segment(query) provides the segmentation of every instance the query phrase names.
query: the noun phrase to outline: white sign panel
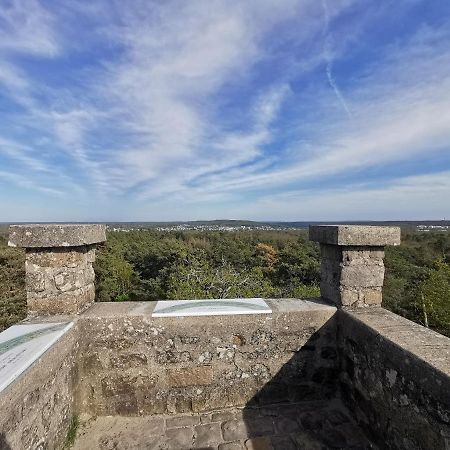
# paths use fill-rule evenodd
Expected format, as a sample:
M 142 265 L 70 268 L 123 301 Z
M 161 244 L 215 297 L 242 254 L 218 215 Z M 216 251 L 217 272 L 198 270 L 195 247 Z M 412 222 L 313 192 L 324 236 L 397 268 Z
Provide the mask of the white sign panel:
M 196 316 L 231 315 L 254 314 L 270 314 L 272 311 L 265 301 L 261 298 L 247 298 L 243 299 L 220 299 L 196 300 L 158 301 L 151 316 L 156 317 L 173 317 Z
M 27 324 L 16 325 L 9 328 L 0 334 L 0 392 L 4 389 L 22 373 L 48 349 L 63 335 L 73 326 L 72 322 L 68 323 L 49 323 Z

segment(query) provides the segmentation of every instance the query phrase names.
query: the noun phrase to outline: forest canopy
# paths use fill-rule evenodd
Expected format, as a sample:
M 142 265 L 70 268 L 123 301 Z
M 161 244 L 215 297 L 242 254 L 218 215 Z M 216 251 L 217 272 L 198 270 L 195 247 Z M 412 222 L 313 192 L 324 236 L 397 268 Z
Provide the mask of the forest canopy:
M 137 301 L 202 298 L 267 297 L 302 298 L 319 296 L 320 270 L 319 246 L 308 240 L 307 231 L 266 231 L 210 232 L 182 231 L 169 232 L 150 230 L 108 233 L 108 240 L 98 251 L 95 265 L 96 277 L 97 301 Z M 450 232 L 426 233 L 403 231 L 402 246 L 386 248 L 386 273 L 383 306 L 403 316 L 450 336 Z M 25 296 L 24 253 L 21 249 L 7 248 L 5 238 L 0 236 L 0 330 L 22 319 L 25 315 L 26 301 Z

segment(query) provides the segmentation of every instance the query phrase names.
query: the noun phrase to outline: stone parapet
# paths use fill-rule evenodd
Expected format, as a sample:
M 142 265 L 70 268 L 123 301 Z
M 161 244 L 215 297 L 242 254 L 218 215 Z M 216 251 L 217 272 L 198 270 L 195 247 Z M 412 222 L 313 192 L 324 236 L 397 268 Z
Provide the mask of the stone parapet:
M 95 416 L 108 415 L 132 416 L 154 414 L 196 413 L 234 406 L 259 405 L 331 399 L 336 391 L 337 372 L 335 308 L 320 301 L 286 300 L 267 300 L 273 314 L 196 317 L 155 318 L 151 315 L 156 302 L 97 303 L 79 318 L 82 353 L 80 357 L 80 379 L 78 403 L 83 411 Z
M 105 225 L 74 225 L 46 224 L 44 225 L 14 225 L 10 227 L 9 245 L 24 247 L 26 251 L 26 282 L 28 311 L 29 315 L 77 314 L 87 308 L 95 299 L 94 273 L 93 264 L 95 260 L 95 245 L 106 240 Z
M 4 450 L 35 449 L 55 450 L 65 448 L 65 441 L 73 417 L 77 415 L 76 406 L 74 400 L 77 383 L 78 330 L 76 324 L 68 331 L 10 385 L 0 393 L 0 449 Z M 2 364 L 13 364 L 12 360 L 5 359 L 3 354 Z
M 344 225 L 310 226 L 310 239 L 320 243 L 321 251 L 321 297 L 339 306 L 355 307 L 364 306 L 381 305 L 385 270 L 384 265 L 384 245 L 400 245 L 400 228 L 395 227 L 362 226 Z
M 450 448 L 450 339 L 381 308 L 367 308 L 352 310 L 339 310 L 338 315 L 339 330 L 338 337 L 339 358 L 341 363 L 339 382 L 341 390 L 341 397 L 363 430 L 369 434 L 380 448 L 399 449 L 435 449 L 446 450 Z

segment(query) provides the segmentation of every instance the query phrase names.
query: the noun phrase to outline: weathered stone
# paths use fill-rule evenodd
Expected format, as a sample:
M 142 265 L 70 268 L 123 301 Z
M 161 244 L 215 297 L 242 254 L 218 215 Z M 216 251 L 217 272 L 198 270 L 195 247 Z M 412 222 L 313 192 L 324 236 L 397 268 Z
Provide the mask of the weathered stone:
M 269 437 L 265 436 L 266 437 L 262 437 L 252 438 L 245 441 L 245 448 L 248 450 L 273 450 L 273 446 L 272 445 L 271 440 Z
M 194 427 L 194 443 L 193 448 L 208 448 L 213 445 L 217 446 L 222 440 L 221 429 L 219 423 L 212 423 L 206 424 L 198 425 Z
M 192 427 L 186 427 L 184 428 L 174 428 L 166 430 L 166 436 L 168 439 L 167 443 L 168 443 L 170 449 L 174 449 L 175 450 L 192 448 L 194 432 Z
M 356 419 L 363 430 L 371 434 L 380 446 L 390 448 L 445 449 L 445 440 L 443 436 L 450 431 L 450 414 L 444 417 L 450 410 L 450 340 L 381 308 L 370 308 L 339 312 L 340 322 L 339 346 L 341 365 L 341 387 L 344 401 L 350 410 L 354 411 Z M 361 447 L 360 443 L 363 438 L 351 424 L 338 425 L 340 433 L 346 436 L 348 446 Z
M 76 412 L 75 398 L 76 394 L 78 339 L 76 324 L 34 363 L 8 387 L 0 392 L 0 448 L 6 450 L 29 448 L 55 450 L 63 447 L 69 425 L 72 417 Z
M 232 420 L 222 423 L 222 431 L 223 437 L 225 441 L 231 441 L 248 438 L 249 434 L 248 433 L 246 424 L 244 420 L 240 420 L 234 419 L 236 420 Z
M 218 446 L 218 450 L 243 450 L 244 448 L 240 441 L 236 441 L 234 442 L 223 443 Z
M 193 386 L 197 386 L 208 385 L 212 383 L 213 379 L 213 372 L 211 366 L 201 366 L 203 367 L 198 367 L 179 369 L 167 369 L 167 376 L 169 385 L 173 387 Z
M 95 297 L 95 288 L 94 284 L 95 276 L 92 265 L 95 259 L 95 251 L 94 244 L 105 241 L 105 227 L 98 225 L 22 225 L 10 227 L 10 245 L 26 247 L 26 261 L 25 265 L 28 311 L 30 315 L 78 314 L 91 305 Z
M 89 305 L 93 303 L 95 296 L 95 288 L 93 284 L 68 292 L 62 292 L 50 295 L 42 292 L 27 292 L 27 301 L 28 311 L 30 315 L 35 315 L 76 314 L 86 309 Z
M 168 351 L 158 351 L 156 357 L 156 362 L 161 365 L 169 364 L 173 364 L 177 363 L 190 361 L 192 359 L 190 353 L 185 351 L 183 352 L 175 352 L 170 350 Z
M 141 367 L 145 367 L 147 364 L 147 356 L 142 353 L 126 353 L 115 356 L 110 359 L 110 363 L 112 368 L 120 368 Z
M 212 414 L 211 422 L 222 422 L 232 420 L 236 418 L 236 413 L 232 411 L 228 410 L 229 411 L 225 410 L 225 411 L 216 412 Z
M 321 366 L 337 368 L 338 359 L 325 359 L 320 356 L 321 347 L 335 347 L 335 322 L 333 318 L 337 308 L 318 302 L 268 300 L 275 312 L 267 317 L 259 315 L 249 316 L 211 317 L 206 321 L 196 318 L 170 319 L 151 319 L 152 303 L 96 303 L 80 318 L 81 334 L 85 355 L 96 354 L 105 366 L 97 372 L 80 373 L 80 398 L 89 399 L 87 411 L 93 415 L 106 414 L 115 407 L 115 399 L 102 390 L 100 381 L 115 379 L 129 373 L 158 377 L 150 386 L 143 383 L 129 386 L 136 391 L 139 414 L 195 412 L 201 413 L 234 406 L 244 406 L 254 399 L 261 404 L 328 398 L 328 391 L 336 388 L 337 378 L 333 380 L 333 385 L 323 386 L 312 381 L 314 375 Z M 233 361 L 215 358 L 207 367 L 200 355 L 214 354 L 220 346 L 233 351 Z M 126 364 L 121 355 L 145 355 L 147 363 L 141 365 L 139 360 Z M 228 345 L 237 334 L 247 343 L 234 349 Z M 194 344 L 180 342 L 183 334 L 200 339 Z M 189 351 L 183 350 L 188 344 Z
M 299 425 L 297 421 L 291 418 L 286 417 L 282 417 L 274 420 L 277 434 L 281 434 L 283 435 L 298 431 L 299 431 Z
M 188 427 L 200 424 L 200 420 L 199 416 L 194 416 L 190 415 L 192 416 L 179 416 L 168 418 L 166 420 L 166 427 L 169 428 Z
M 309 236 L 310 240 L 324 244 L 344 246 L 373 246 L 380 247 L 388 245 L 400 245 L 400 227 L 367 226 L 353 225 L 320 225 L 318 226 L 310 226 L 309 231 Z
M 385 245 L 396 245 L 400 243 L 400 229 L 389 227 L 335 226 L 316 226 L 310 228 L 310 239 L 318 241 L 321 247 L 321 279 L 320 286 L 322 298 L 340 306 L 349 307 L 372 306 L 381 305 L 385 270 L 383 261 Z
M 267 417 L 249 418 L 244 417 L 246 425 L 248 432 L 248 436 L 253 437 L 263 436 L 270 435 L 274 434 L 274 425 L 273 421 L 271 417 Z
M 73 247 L 89 245 L 106 242 L 106 229 L 104 225 L 84 224 L 33 224 L 31 225 L 11 225 L 9 228 L 9 245 L 14 247 L 37 248 Z

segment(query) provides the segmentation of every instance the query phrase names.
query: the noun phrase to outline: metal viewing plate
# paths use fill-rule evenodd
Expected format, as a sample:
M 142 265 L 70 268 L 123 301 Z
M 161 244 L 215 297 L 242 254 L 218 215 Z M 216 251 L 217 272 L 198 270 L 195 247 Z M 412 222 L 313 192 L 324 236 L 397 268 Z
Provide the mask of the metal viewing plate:
M 0 393 L 21 374 L 73 326 L 72 322 L 68 323 L 49 323 L 27 324 L 16 325 L 9 328 L 0 334 Z
M 197 316 L 231 315 L 254 314 L 269 314 L 273 312 L 262 298 L 240 298 L 238 299 L 219 299 L 195 300 L 158 301 L 151 316 L 154 317 L 174 317 Z

